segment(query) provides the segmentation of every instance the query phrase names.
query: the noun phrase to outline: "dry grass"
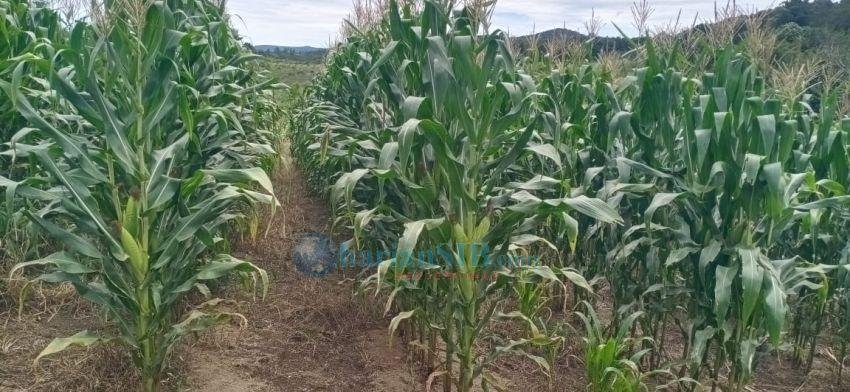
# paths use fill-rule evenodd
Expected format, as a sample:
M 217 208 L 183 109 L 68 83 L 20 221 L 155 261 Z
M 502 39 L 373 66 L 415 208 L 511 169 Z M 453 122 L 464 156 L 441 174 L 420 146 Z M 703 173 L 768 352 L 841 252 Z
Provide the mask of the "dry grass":
M 36 367 L 32 362 L 36 355 L 56 336 L 68 336 L 84 329 L 98 329 L 107 325 L 92 305 L 76 296 L 72 287 L 66 285 L 35 287 L 26 303 L 22 317 L 17 316 L 17 306 L 9 306 L 10 300 L 0 305 L 0 324 L 0 390 L 43 391 L 83 391 L 134 390 L 138 384 L 138 376 L 126 352 L 113 344 L 96 345 L 89 349 L 72 349 L 65 353 L 42 359 Z M 167 380 L 166 385 L 173 384 L 174 380 Z

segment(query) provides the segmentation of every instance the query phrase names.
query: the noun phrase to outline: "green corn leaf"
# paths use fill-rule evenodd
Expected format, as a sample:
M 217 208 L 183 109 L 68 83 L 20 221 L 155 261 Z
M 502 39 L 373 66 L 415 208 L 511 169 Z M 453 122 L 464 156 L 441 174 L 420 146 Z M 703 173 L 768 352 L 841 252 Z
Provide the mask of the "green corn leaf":
M 652 201 L 647 209 L 644 214 L 644 218 L 648 227 L 655 213 L 659 208 L 664 207 L 670 206 L 673 202 L 680 198 L 684 196 L 684 193 L 659 193 L 654 196 Z
M 787 312 L 786 295 L 782 287 L 781 283 L 771 276 L 765 273 L 764 282 L 764 303 L 767 322 L 767 328 L 770 335 L 771 341 L 774 346 L 778 346 L 781 339 L 781 333 L 784 325 Z
M 240 169 L 219 169 L 201 170 L 204 174 L 209 175 L 220 181 L 228 183 L 244 183 L 260 185 L 269 195 L 274 195 L 274 190 L 271 181 L 265 171 L 257 166 L 252 168 Z
M 715 271 L 714 307 L 714 314 L 717 325 L 721 327 L 725 325 L 725 322 L 731 301 L 732 295 L 732 285 L 738 273 L 738 266 L 729 267 L 723 266 L 718 266 Z M 724 339 L 728 339 L 728 336 L 724 336 Z
M 550 144 L 543 144 L 527 147 L 526 149 L 536 154 L 549 159 L 557 165 L 559 169 L 562 167 L 561 160 L 559 155 L 555 148 Z
M 54 238 L 67 246 L 72 250 L 84 256 L 96 259 L 102 259 L 104 257 L 96 246 L 86 239 L 71 232 L 45 219 L 28 211 L 25 212 L 30 219 Z
M 564 204 L 577 211 L 587 216 L 605 223 L 611 223 L 622 224 L 623 220 L 616 210 L 600 199 L 593 198 L 589 198 L 585 196 L 579 196 L 572 198 L 565 198 L 561 200 Z
M 761 257 L 759 249 L 755 248 L 739 248 L 737 249 L 741 264 L 741 283 L 743 291 L 742 294 L 742 310 L 741 319 L 743 323 L 747 324 L 761 298 L 761 291 L 764 273 L 757 260 Z

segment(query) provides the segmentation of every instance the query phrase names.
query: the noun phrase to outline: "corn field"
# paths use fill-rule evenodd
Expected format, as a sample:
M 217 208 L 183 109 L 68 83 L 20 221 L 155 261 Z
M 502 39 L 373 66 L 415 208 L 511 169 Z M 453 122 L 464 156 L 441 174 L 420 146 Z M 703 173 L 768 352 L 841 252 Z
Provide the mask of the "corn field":
M 20 291 L 22 313 L 28 287 L 43 283 L 72 284 L 78 295 L 102 308 L 113 328 L 97 332 L 82 331 L 70 337 L 57 337 L 34 361 L 76 345 L 87 346 L 106 341 L 126 347 L 139 371 L 141 390 L 156 391 L 174 345 L 184 336 L 241 315 L 215 310 L 223 300 L 211 297 L 206 283 L 230 275 L 242 276 L 261 297 L 268 286 L 267 273 L 253 264 L 228 255 L 227 230 L 259 204 L 277 204 L 267 173 L 275 135 L 266 130 L 278 114 L 270 91 L 278 86 L 256 71 L 224 14 L 224 5 L 206 1 L 109 1 L 92 4 L 84 21 L 64 21 L 53 9 L 25 0 L 1 0 L 0 5 L 0 134 L 3 140 L 0 183 L 5 192 L 0 221 L 4 250 L 25 247 L 19 256 L 26 259 L 11 267 L 10 281 L 26 281 Z M 187 307 L 186 296 L 197 291 L 206 299 Z
M 497 2 L 486 0 L 359 1 L 327 58 L 324 71 L 306 89 L 292 91 L 284 103 L 275 92 L 286 88 L 260 67 L 232 25 L 223 0 L 106 0 L 64 10 L 33 0 L 0 0 L 0 268 L 7 276 L 0 288 L 16 305 L 17 318 L 33 310 L 30 297 L 43 286 L 66 286 L 102 313 L 105 327 L 57 337 L 32 358 L 34 366 L 72 347 L 116 346 L 132 361 L 141 391 L 161 391 L 180 342 L 216 325 L 249 321 L 221 297 L 221 283 L 236 279 L 252 298 L 264 301 L 273 282 L 261 265 L 236 257 L 231 242 L 240 235 L 259 237 L 262 213 L 281 208 L 270 175 L 290 155 L 314 192 L 329 202 L 331 235 L 342 240 L 337 266 L 345 281 L 356 275 L 355 294 L 384 313 L 390 342 L 402 340 L 428 391 L 508 390 L 499 366 L 510 356 L 531 363 L 546 380 L 549 390 L 564 390 L 560 361 L 579 360 L 586 391 L 749 391 L 762 362 L 785 357 L 809 374 L 819 357 L 828 356 L 833 387 L 842 391 L 850 341 L 850 125 L 845 84 L 817 59 L 791 64 L 776 54 L 776 37 L 758 16 L 736 16 L 681 32 L 651 32 L 646 1 L 632 6 L 639 37 L 629 38 L 626 53 L 600 48 L 598 19 L 588 22 L 588 41 L 523 44 L 490 24 Z
M 328 193 L 336 230 L 351 239 L 343 244 L 351 255 L 376 248 L 388 252 L 361 284 L 361 290 L 383 300 L 392 335 L 402 335 L 433 382 L 441 382 L 445 391 L 501 388 L 492 365 L 504 355 L 521 355 L 536 363 L 558 388 L 551 364 L 571 335 L 584 338 L 588 388 L 593 391 L 684 390 L 745 390 L 760 360 L 788 346 L 798 362 L 810 369 L 816 346 L 825 344 L 839 352 L 835 372 L 840 383 L 850 329 L 850 245 L 848 241 L 850 120 L 837 112 L 839 95 L 827 88 L 813 106 L 810 79 L 783 84 L 783 68 L 765 69 L 773 60 L 753 57 L 753 41 L 722 25 L 691 33 L 633 40 L 629 53 L 590 59 L 592 42 L 563 53 L 519 53 L 503 31 L 489 31 L 490 2 L 469 4 L 424 0 L 415 5 L 390 0 L 382 19 L 365 26 L 347 25 L 348 37 L 331 50 L 326 71 L 298 101 L 299 108 L 291 118 L 292 153 L 316 190 Z M 584 329 L 563 329 L 562 319 L 583 319 Z M 603 301 L 613 310 L 606 320 L 594 310 Z

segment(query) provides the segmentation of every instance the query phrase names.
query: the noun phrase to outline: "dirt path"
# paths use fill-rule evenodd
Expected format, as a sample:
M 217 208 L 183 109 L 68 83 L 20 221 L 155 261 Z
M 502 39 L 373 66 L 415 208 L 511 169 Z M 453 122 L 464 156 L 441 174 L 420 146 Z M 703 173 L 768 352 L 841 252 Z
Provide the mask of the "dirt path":
M 284 162 L 274 177 L 276 192 L 283 207 L 274 215 L 267 237 L 235 246 L 235 255 L 253 261 L 268 271 L 272 279 L 268 296 L 265 301 L 252 301 L 235 287 L 227 290 L 226 298 L 240 298 L 238 310 L 248 318 L 248 325 L 244 328 L 233 326 L 218 327 L 203 334 L 180 354 L 185 370 L 186 390 L 225 392 L 264 391 L 421 391 L 399 343 L 389 346 L 386 325 L 373 306 L 353 296 L 353 282 L 335 274 L 321 279 L 307 277 L 294 270 L 290 257 L 293 244 L 303 234 L 309 232 L 326 232 L 329 220 L 325 201 L 315 198 L 302 179 L 300 172 L 289 162 Z

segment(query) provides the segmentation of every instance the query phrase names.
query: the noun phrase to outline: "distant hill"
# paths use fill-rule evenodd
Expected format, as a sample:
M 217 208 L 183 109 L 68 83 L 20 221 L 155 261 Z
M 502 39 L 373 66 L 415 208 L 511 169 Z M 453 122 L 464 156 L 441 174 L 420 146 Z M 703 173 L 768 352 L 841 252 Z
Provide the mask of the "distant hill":
M 581 40 L 585 40 L 587 36 L 579 32 L 563 28 L 557 28 L 550 30 L 544 31 L 533 35 L 529 35 L 518 37 L 521 40 L 530 40 L 535 37 L 542 43 L 554 40 L 572 40 L 576 39 Z
M 268 56 L 289 59 L 314 60 L 323 58 L 327 53 L 327 49 L 308 46 L 290 46 L 268 45 L 257 45 L 252 47 L 252 50 L 256 53 Z
M 327 51 L 327 49 L 314 47 L 310 46 L 290 46 L 268 45 L 257 45 L 253 48 L 259 53 L 272 52 L 285 52 L 297 54 L 308 54 L 320 52 L 323 53 Z
M 521 50 L 528 50 L 535 41 L 539 48 L 545 51 L 550 42 L 557 41 L 586 41 L 589 36 L 573 30 L 562 28 L 557 28 L 530 35 L 522 36 L 515 38 Z M 597 37 L 594 42 L 593 52 L 608 51 L 624 51 L 630 49 L 627 41 L 621 37 Z

